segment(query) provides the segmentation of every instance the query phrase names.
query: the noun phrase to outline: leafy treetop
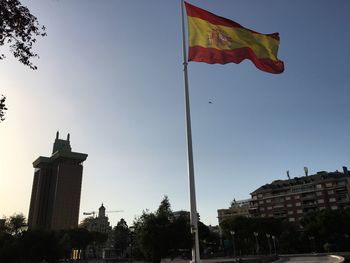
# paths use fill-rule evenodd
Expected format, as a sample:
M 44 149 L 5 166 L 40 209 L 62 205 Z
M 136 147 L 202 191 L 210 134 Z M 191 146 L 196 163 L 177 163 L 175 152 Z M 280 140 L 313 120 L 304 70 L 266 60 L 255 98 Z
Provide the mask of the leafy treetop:
M 37 36 L 46 36 L 45 26 L 40 26 L 35 16 L 30 13 L 29 9 L 21 4 L 19 0 L 0 0 L 0 46 L 9 45 L 10 51 L 20 62 L 34 70 L 38 68 L 31 62 L 31 58 L 38 56 L 32 49 Z M 5 58 L 5 55 L 0 53 L 0 60 Z

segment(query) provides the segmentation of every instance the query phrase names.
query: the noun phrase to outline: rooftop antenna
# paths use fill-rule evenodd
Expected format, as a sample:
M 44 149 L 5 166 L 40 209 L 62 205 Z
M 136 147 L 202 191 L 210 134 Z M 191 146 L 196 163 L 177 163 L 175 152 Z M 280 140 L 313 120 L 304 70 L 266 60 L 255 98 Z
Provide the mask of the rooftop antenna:
M 289 170 L 286 171 L 288 179 L 290 180 Z
M 59 131 L 57 129 L 56 135 L 56 139 L 59 139 Z
M 308 167 L 305 166 L 304 168 L 305 176 L 308 176 Z
M 70 134 L 68 132 L 67 137 L 67 141 L 70 141 Z

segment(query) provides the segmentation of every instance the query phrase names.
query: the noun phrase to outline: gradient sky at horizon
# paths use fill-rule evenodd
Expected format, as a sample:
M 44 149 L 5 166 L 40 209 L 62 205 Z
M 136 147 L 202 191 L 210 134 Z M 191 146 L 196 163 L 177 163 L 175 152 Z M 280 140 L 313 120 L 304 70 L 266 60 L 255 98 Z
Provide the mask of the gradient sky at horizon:
M 46 28 L 48 36 L 38 40 L 36 47 L 41 59 L 34 60 L 39 69 L 35 72 L 21 64 L 8 53 L 6 59 L 0 61 L 0 94 L 6 95 L 8 109 L 5 121 L 0 123 L 0 217 L 20 212 L 28 215 L 34 169 L 31 165 L 37 156 L 50 156 L 57 129 L 62 139 L 70 132 L 72 150 L 89 154 L 84 166 L 80 212 L 97 210 L 103 201 L 107 210 L 124 210 L 124 213 L 111 213 L 109 217 L 113 226 L 122 216 L 129 224 L 146 209 L 154 212 L 164 195 L 168 195 L 173 210 L 189 210 L 183 89 L 180 2 L 176 0 L 102 0 L 21 0 Z M 216 14 L 233 20 L 249 28 L 262 33 L 279 32 L 281 40 L 279 58 L 285 62 L 285 72 L 279 76 L 257 70 L 249 60 L 240 64 L 212 65 L 201 63 L 189 63 L 189 72 L 197 206 L 202 221 L 207 224 L 217 225 L 217 209 L 228 207 L 233 199 L 245 199 L 257 188 L 274 180 L 286 178 L 286 169 L 293 177 L 303 175 L 303 167 L 308 166 L 311 175 L 321 170 L 333 171 L 350 165 L 349 157 L 350 141 L 349 102 L 350 36 L 346 27 L 350 24 L 350 2 L 345 0 L 282 1 L 234 0 L 192 0 L 191 3 Z M 2 46 L 0 52 L 8 52 Z

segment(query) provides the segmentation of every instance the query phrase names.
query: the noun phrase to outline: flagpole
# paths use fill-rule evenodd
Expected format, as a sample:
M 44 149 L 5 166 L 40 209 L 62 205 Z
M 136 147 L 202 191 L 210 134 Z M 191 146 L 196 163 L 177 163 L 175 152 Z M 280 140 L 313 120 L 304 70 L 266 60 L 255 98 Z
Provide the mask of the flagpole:
M 198 220 L 196 204 L 195 186 L 194 171 L 193 159 L 192 138 L 191 128 L 190 109 L 189 94 L 187 65 L 188 67 L 187 59 L 185 37 L 184 12 L 184 0 L 181 0 L 181 5 L 182 27 L 183 49 L 183 58 L 184 84 L 185 106 L 186 119 L 187 137 L 187 144 L 188 166 L 189 187 L 190 195 L 190 217 L 191 231 L 194 241 L 194 245 L 192 242 L 192 263 L 200 263 L 199 243 L 198 232 Z

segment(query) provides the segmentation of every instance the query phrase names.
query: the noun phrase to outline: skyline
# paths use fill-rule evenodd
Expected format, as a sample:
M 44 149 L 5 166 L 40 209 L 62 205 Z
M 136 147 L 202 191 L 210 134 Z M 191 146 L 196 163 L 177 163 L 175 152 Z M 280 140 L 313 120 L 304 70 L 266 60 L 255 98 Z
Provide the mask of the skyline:
M 34 171 L 32 163 L 37 157 L 49 155 L 57 129 L 62 135 L 70 132 L 72 150 L 87 153 L 89 157 L 84 166 L 80 212 L 80 221 L 84 212 L 97 211 L 102 202 L 108 210 L 122 210 L 126 212 L 109 215 L 112 226 L 123 216 L 129 224 L 145 209 L 156 210 L 164 195 L 168 195 L 173 210 L 189 210 L 182 66 L 180 1 L 94 1 L 38 0 L 34 1 L 22 1 L 47 29 L 47 37 L 38 40 L 36 49 L 41 59 L 34 61 L 39 70 L 33 71 L 21 64 L 9 55 L 0 64 L 0 94 L 5 94 L 8 110 L 0 127 L 0 216 L 21 212 L 27 217 Z M 249 193 L 261 186 L 274 180 L 287 178 L 286 169 L 292 177 L 303 176 L 303 166 L 309 167 L 309 175 L 321 170 L 333 171 L 349 164 L 347 150 L 350 145 L 347 102 L 348 98 L 350 39 L 343 31 L 343 26 L 350 22 L 347 12 L 350 4 L 345 1 L 319 1 L 284 3 L 273 1 L 219 1 L 189 1 L 194 5 L 237 22 L 253 30 L 263 33 L 279 32 L 281 40 L 278 57 L 285 62 L 285 72 L 278 76 L 258 71 L 250 61 L 244 61 L 240 64 L 214 65 L 189 62 L 189 80 L 197 205 L 203 223 L 217 225 L 217 209 L 229 207 L 230 201 L 249 198 Z

